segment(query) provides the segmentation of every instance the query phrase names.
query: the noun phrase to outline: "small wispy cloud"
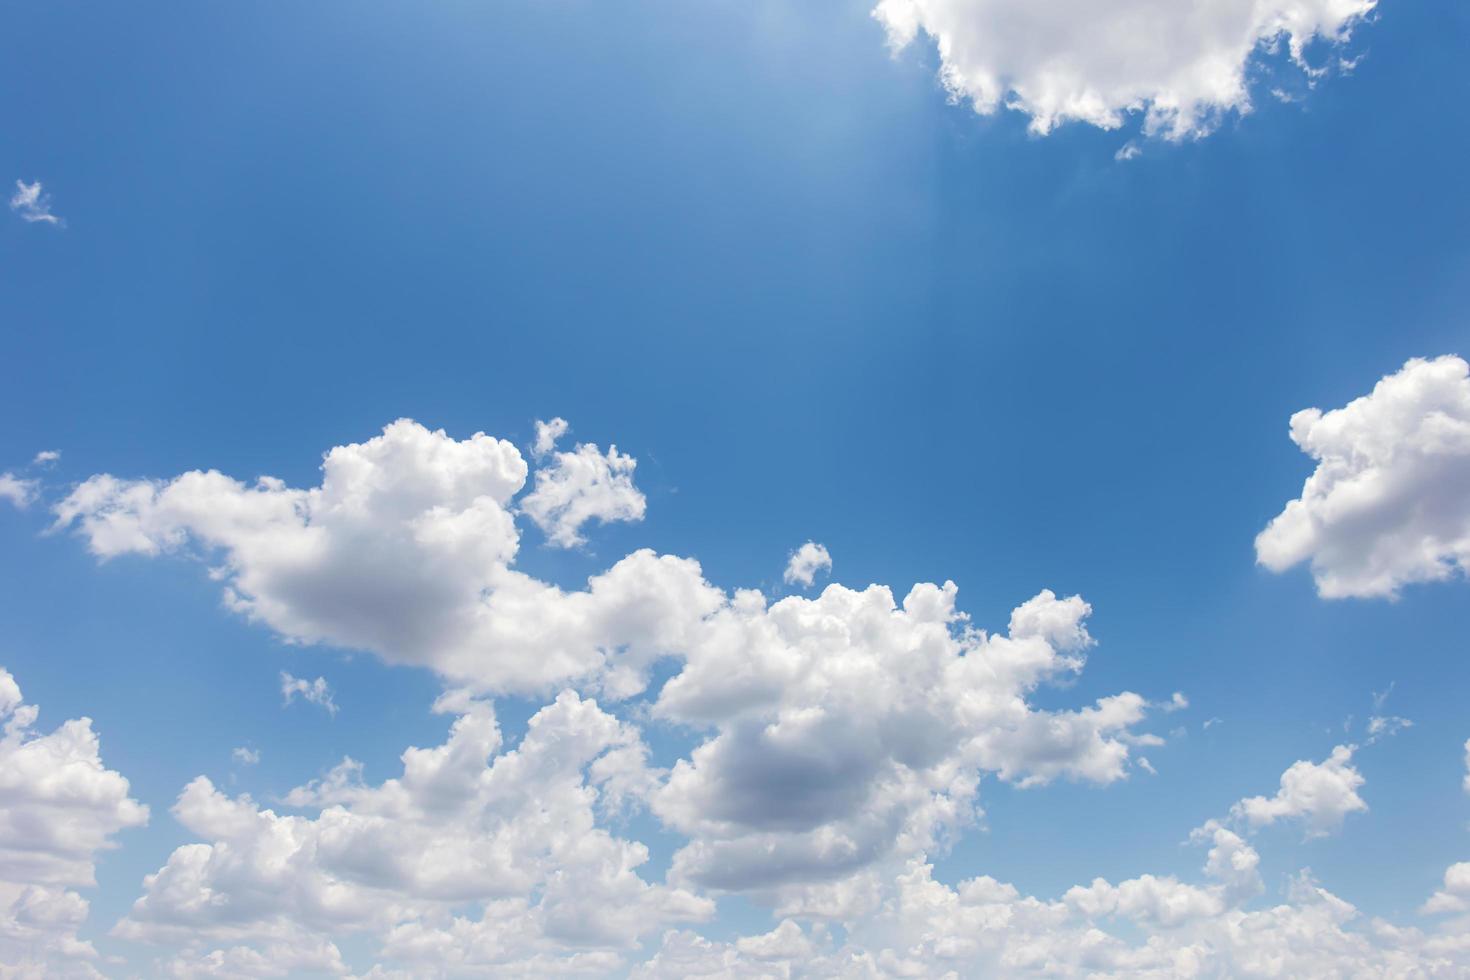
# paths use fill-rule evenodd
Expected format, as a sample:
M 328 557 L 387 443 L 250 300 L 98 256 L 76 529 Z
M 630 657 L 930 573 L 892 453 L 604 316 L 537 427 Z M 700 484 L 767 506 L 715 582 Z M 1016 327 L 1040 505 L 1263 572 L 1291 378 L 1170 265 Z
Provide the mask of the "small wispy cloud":
M 32 465 L 41 466 L 46 466 L 56 463 L 61 457 L 61 452 L 58 450 L 43 450 L 35 455 L 32 461 Z
M 257 765 L 260 761 L 260 751 L 242 746 L 234 748 L 231 754 L 233 762 L 242 766 L 252 766 Z
M 28 223 L 46 223 L 64 227 L 64 220 L 51 212 L 51 196 L 44 192 L 40 181 L 28 184 L 21 180 L 16 180 L 16 191 L 9 201 L 10 209 Z
M 283 705 L 289 705 L 299 696 L 306 701 L 320 706 L 334 716 L 338 710 L 329 686 L 322 676 L 310 681 L 296 677 L 283 670 L 280 674 Z
M 16 507 L 22 509 L 26 508 L 36 498 L 39 488 L 37 481 L 19 477 L 9 472 L 0 472 L 0 500 L 7 501 Z

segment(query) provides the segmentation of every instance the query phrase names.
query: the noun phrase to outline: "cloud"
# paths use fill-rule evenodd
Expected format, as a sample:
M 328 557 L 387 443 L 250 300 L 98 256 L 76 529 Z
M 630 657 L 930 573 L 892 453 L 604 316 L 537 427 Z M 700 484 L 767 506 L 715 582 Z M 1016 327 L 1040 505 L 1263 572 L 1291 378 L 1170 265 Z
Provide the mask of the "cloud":
M 657 953 L 631 973 L 638 980 L 703 976 L 733 978 L 817 976 L 870 977 L 1047 976 L 1121 979 L 1134 977 L 1457 976 L 1470 966 L 1467 945 L 1453 924 L 1433 934 L 1364 918 L 1352 905 L 1322 888 L 1305 871 L 1292 878 L 1284 900 L 1256 910 L 1245 904 L 1259 886 L 1256 852 L 1226 830 L 1212 843 L 1200 884 L 1146 874 L 1114 884 L 1102 878 L 1070 889 L 1058 900 L 1025 895 L 1012 885 L 982 876 L 950 886 L 934 880 L 932 865 L 916 860 L 899 869 L 885 895 L 871 910 L 844 923 L 843 942 L 822 927 L 785 923 L 769 934 L 718 942 L 684 930 L 667 932 Z M 1253 887 L 1236 887 L 1243 878 Z
M 1470 482 L 1470 366 L 1460 357 L 1444 356 L 1432 360 L 1412 359 L 1398 372 L 1380 380 L 1371 393 L 1335 410 L 1306 409 L 1291 416 L 1291 439 L 1318 463 L 1298 499 L 1291 501 L 1256 539 L 1257 562 L 1277 573 L 1309 561 L 1319 595 L 1325 598 L 1395 597 L 1405 585 L 1462 576 L 1470 562 L 1470 496 L 1462 491 Z
M 9 472 L 0 472 L 0 500 L 5 500 L 20 509 L 26 509 L 36 498 L 39 491 L 39 485 L 37 481 L 18 477 Z
M 1091 640 L 1082 624 L 1091 607 L 1075 596 L 1063 600 L 1046 590 L 1016 609 L 1005 636 L 971 629 L 955 606 L 956 587 L 916 585 L 899 605 L 882 585 L 857 592 L 834 584 L 813 600 L 793 595 L 767 608 L 759 593 L 745 592 L 712 620 L 709 633 L 658 695 L 651 716 L 715 732 L 676 765 L 652 802 L 661 821 L 692 840 L 674 856 L 673 878 L 713 889 L 762 892 L 783 908 L 802 908 L 886 859 L 928 851 L 947 833 L 974 821 L 979 780 L 986 772 L 1028 788 L 1062 778 L 1106 784 L 1126 777 L 1132 744 L 1157 744 L 1159 740 L 1133 732 L 1148 712 L 1146 699 L 1127 691 L 1075 710 L 1037 710 L 1026 699 L 1037 686 L 1080 673 Z
M 558 418 L 549 423 L 537 422 L 535 453 L 538 459 L 551 458 L 536 471 L 534 490 L 521 500 L 521 509 L 546 535 L 549 543 L 566 549 L 586 544 L 580 530 L 586 522 L 641 521 L 645 513 L 646 500 L 633 483 L 636 460 L 611 446 L 605 455 L 594 444 L 578 444 L 572 452 L 552 452 L 557 439 L 567 431 L 567 422 Z
M 491 705 L 459 692 L 441 698 L 435 709 L 457 716 L 445 743 L 403 752 L 403 774 L 374 787 L 363 782 L 361 766 L 349 760 L 321 780 L 288 794 L 288 804 L 316 812 L 297 816 L 263 808 L 248 796 L 229 797 L 202 775 L 184 788 L 173 814 L 201 842 L 177 848 L 160 871 L 145 880 L 144 893 L 115 931 L 122 938 L 183 947 L 188 961 L 233 961 L 247 967 L 258 957 L 277 958 L 272 949 L 306 950 L 335 963 L 334 936 L 362 933 L 378 937 L 383 957 L 417 976 L 475 973 L 564 975 L 588 969 L 601 976 L 617 966 L 642 935 L 676 922 L 707 919 L 714 909 L 706 898 L 646 881 L 636 871 L 649 857 L 643 845 L 611 835 L 600 823 L 643 797 L 656 774 L 646 767 L 647 751 L 635 729 L 569 692 L 536 713 L 519 745 L 507 751 Z
M 538 459 L 546 456 L 554 450 L 555 445 L 570 429 L 569 423 L 564 418 L 556 417 L 548 421 L 537 420 L 535 424 L 536 436 L 533 448 L 533 453 Z
M 232 760 L 235 764 L 243 766 L 252 766 L 256 765 L 260 762 L 261 756 L 258 750 L 242 746 L 233 749 L 231 755 Z
M 1354 746 L 1338 745 L 1323 763 L 1296 761 L 1281 775 L 1279 792 L 1269 798 L 1259 796 L 1242 799 L 1231 808 L 1231 815 L 1255 829 L 1285 818 L 1299 819 L 1307 825 L 1309 836 L 1324 836 L 1338 830 L 1349 813 L 1366 811 L 1368 807 L 1356 791 L 1364 784 L 1364 778 L 1351 764 Z
M 38 466 L 47 466 L 53 464 L 59 460 L 62 454 L 59 450 L 44 450 L 37 453 L 33 459 L 32 464 Z
M 291 705 L 298 695 L 307 702 L 318 705 L 333 715 L 337 714 L 338 708 L 333 699 L 333 695 L 326 680 L 321 676 L 311 681 L 296 677 L 282 670 L 280 677 L 283 705 Z
M 28 223 L 45 223 L 60 226 L 64 225 L 64 221 L 50 211 L 51 203 L 49 194 L 45 194 L 39 181 L 29 184 L 16 180 L 16 191 L 9 201 L 11 210 Z
M 1424 914 L 1432 915 L 1470 912 L 1470 862 L 1461 862 L 1453 865 L 1446 870 L 1443 877 L 1443 885 L 1424 905 L 1422 909 Z
M 1086 663 L 1088 603 L 1044 590 L 1015 609 L 1003 634 L 977 630 L 957 607 L 955 585 L 916 584 L 900 602 L 885 585 L 853 590 L 834 585 L 812 600 L 796 595 L 770 605 L 758 590 L 723 591 L 707 583 L 693 560 L 637 550 L 569 593 L 510 568 L 518 543 L 513 502 L 527 471 L 515 447 L 481 434 L 461 442 L 401 420 L 373 440 L 327 452 L 320 487 L 299 491 L 267 477 L 250 486 L 211 471 L 159 482 L 93 476 L 55 507 L 59 526 L 75 526 L 98 556 L 194 554 L 226 583 L 228 604 L 298 642 L 322 641 L 376 652 L 393 662 L 425 664 L 469 691 L 537 693 L 561 686 L 616 700 L 644 692 L 655 660 L 667 661 L 667 679 L 641 707 L 655 723 L 688 728 L 699 742 L 647 795 L 658 818 L 689 840 L 674 858 L 674 886 L 751 892 L 770 902 L 806 908 L 856 890 L 871 867 L 925 850 L 976 817 L 979 781 L 987 774 L 1030 788 L 1061 778 L 1107 785 L 1130 772 L 1133 748 L 1162 741 L 1140 730 L 1152 702 L 1126 690 L 1073 708 L 1035 708 L 1030 699 L 1037 687 L 1074 680 Z M 288 675 L 284 695 L 306 691 Z M 332 777 L 345 786 L 350 769 Z
M 823 545 L 808 541 L 791 554 L 782 579 L 789 584 L 799 584 L 806 588 L 813 584 L 816 574 L 822 570 L 831 571 L 832 561 L 829 553 Z
M 12 674 L 0 667 L 0 843 L 0 962 L 16 972 L 5 976 L 100 976 L 91 964 L 98 957 L 94 947 L 76 936 L 88 913 L 88 902 L 70 888 L 95 886 L 95 863 L 98 852 L 115 846 L 114 834 L 147 823 L 149 809 L 130 797 L 128 780 L 101 764 L 98 739 L 88 718 L 70 720 L 45 735 L 36 730 L 39 708 L 26 703 Z
M 941 80 L 954 101 L 968 101 L 979 114 L 988 115 L 1003 107 L 1029 115 L 1031 132 L 1044 135 L 1063 123 L 1078 121 L 1109 130 L 1121 127 L 1129 115 L 1142 114 L 1144 134 L 1178 141 L 1211 133 L 1225 113 L 1249 113 L 1251 106 L 1249 79 L 1261 59 L 1284 42 L 1295 68 L 1313 79 L 1327 70 L 1308 66 L 1304 48 L 1316 38 L 1338 43 L 1375 7 L 1374 0 L 1211 0 L 1181 4 L 1168 0 L 1111 0 L 1107 3 L 1035 3 L 1028 0 L 880 0 L 873 12 L 896 50 L 911 44 L 922 31 L 938 47 Z

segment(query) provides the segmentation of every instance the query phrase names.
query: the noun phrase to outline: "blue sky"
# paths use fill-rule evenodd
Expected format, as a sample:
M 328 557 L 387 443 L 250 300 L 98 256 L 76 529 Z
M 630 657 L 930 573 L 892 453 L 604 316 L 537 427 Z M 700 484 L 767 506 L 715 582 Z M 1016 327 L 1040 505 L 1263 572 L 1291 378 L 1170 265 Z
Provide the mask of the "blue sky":
M 1465 442 L 1381 463 L 1397 495 L 1346 531 L 1318 514 L 1315 558 L 1329 566 L 1357 547 L 1438 549 L 1444 577 L 1328 598 L 1303 562 L 1277 573 L 1257 562 L 1256 539 L 1317 466 L 1290 437 L 1293 412 L 1339 409 L 1398 375 L 1413 406 L 1441 404 L 1409 360 L 1468 354 L 1470 197 L 1464 185 L 1467 11 L 1453 4 L 1386 2 L 1304 49 L 1316 79 L 1264 42 L 1240 64 L 1253 109 L 1206 104 L 1208 123 L 1175 139 L 1125 110 L 1116 130 L 1076 117 L 1041 135 L 1023 62 L 998 67 L 1018 108 L 977 113 L 976 91 L 945 92 L 936 37 L 952 22 L 982 38 L 1005 35 L 995 3 L 913 2 L 925 19 L 912 45 L 893 51 L 870 3 L 713 3 L 162 5 L 114 9 L 23 2 L 8 9 L 0 82 L 12 95 L 0 179 L 41 184 L 57 223 L 19 203 L 0 216 L 0 468 L 29 489 L 0 509 L 0 662 L 41 712 L 33 737 L 90 717 L 105 765 L 150 812 L 86 851 L 97 885 L 0 866 L 0 898 L 33 886 L 80 894 L 91 906 L 74 931 L 95 950 L 64 967 L 113 975 L 266 975 L 253 950 L 282 975 L 570 973 L 569 948 L 591 974 L 681 975 L 664 930 L 697 933 L 736 977 L 753 963 L 792 975 L 896 975 L 902 959 L 929 975 L 1030 975 L 1020 958 L 944 958 L 896 926 L 886 933 L 857 912 L 789 915 L 816 952 L 762 958 L 755 943 L 800 903 L 784 892 L 716 888 L 678 862 L 681 849 L 726 838 L 697 821 L 763 804 L 711 763 L 686 795 L 669 772 L 709 738 L 735 738 L 748 716 L 686 724 L 658 717 L 659 685 L 711 654 L 664 648 L 647 690 L 620 700 L 592 673 L 554 677 L 528 691 L 356 630 L 374 605 L 442 626 L 387 574 L 378 590 L 300 574 L 266 596 L 320 633 L 226 609 L 220 591 L 253 569 L 244 539 L 206 538 L 202 516 L 157 516 L 164 554 L 100 553 L 83 519 L 54 530 L 55 508 L 96 475 L 167 481 L 195 469 L 316 488 L 325 451 L 370 441 L 403 417 L 458 442 L 482 431 L 517 449 L 531 475 L 569 473 L 576 443 L 635 456 L 640 521 L 597 510 L 617 473 L 592 473 L 584 545 L 560 549 L 510 496 L 497 505 L 521 530 L 513 568 L 573 593 L 638 549 L 695 559 L 708 589 L 819 598 L 824 587 L 954 582 L 972 625 L 1003 636 L 1012 611 L 1046 588 L 1091 604 L 1086 669 L 1023 692 L 1035 712 L 1070 712 L 1126 690 L 1155 705 L 1123 731 L 1127 766 L 1100 779 L 1072 769 L 1025 788 L 1026 752 L 1012 774 L 965 754 L 980 811 L 917 851 L 889 841 L 863 870 L 885 889 L 920 855 L 947 889 L 984 874 L 1050 904 L 1096 879 L 1167 878 L 1222 917 L 1274 907 L 1300 869 L 1360 912 L 1354 936 L 1375 916 L 1422 933 L 1398 950 L 1448 977 L 1470 969 L 1470 953 L 1448 951 L 1470 904 L 1442 879 L 1467 849 L 1464 543 L 1470 536 Z M 213 842 L 169 812 L 195 776 L 280 813 L 318 814 L 276 802 L 351 756 L 370 787 L 401 774 L 404 748 L 442 744 L 457 713 L 431 713 L 436 696 L 462 686 L 492 703 L 508 750 L 563 687 L 597 702 L 648 745 L 648 783 L 598 826 L 650 850 L 637 874 L 703 911 L 647 913 L 648 932 L 536 948 L 546 960 L 419 961 L 386 954 L 383 923 L 284 933 L 238 906 L 217 921 L 166 909 L 117 927 L 178 846 Z M 1349 744 L 1363 809 L 1314 836 L 1310 808 L 1255 825 L 1233 803 L 1274 793 L 1293 762 L 1320 764 Z M 1104 924 L 1127 944 L 1153 937 L 1209 949 L 1199 975 L 1251 974 L 1252 962 L 1220 947 L 1207 915 L 1183 924 L 1117 913 Z M 1189 834 L 1216 819 L 1260 855 L 1260 893 L 1226 900 Z M 1085 46 L 1021 25 L 1084 81 L 1147 61 L 1166 34 Z M 415 923 L 479 917 L 484 889 L 447 904 L 359 877 L 376 903 L 413 902 Z M 1365 409 L 1343 444 L 1418 445 L 1426 412 L 1390 421 Z M 789 554 L 810 539 L 833 558 L 809 589 L 782 581 Z M 1143 0 L 1058 3 L 1058 21 L 1150 15 Z M 282 698 L 281 672 L 329 683 L 338 711 Z M 881 805 L 871 787 L 847 786 L 824 828 Z M 1141 959 L 1089 967 L 1053 953 L 1054 972 L 1144 973 Z M 538 419 L 571 423 L 555 452 L 533 453 Z M 1308 968 L 1369 971 L 1380 946 Z M 0 788 L 0 816 L 21 821 L 27 790 Z M 1413 723 L 1368 744 L 1371 715 Z M 528 655 L 468 640 L 488 662 Z M 1437 890 L 1449 915 L 1420 912 Z

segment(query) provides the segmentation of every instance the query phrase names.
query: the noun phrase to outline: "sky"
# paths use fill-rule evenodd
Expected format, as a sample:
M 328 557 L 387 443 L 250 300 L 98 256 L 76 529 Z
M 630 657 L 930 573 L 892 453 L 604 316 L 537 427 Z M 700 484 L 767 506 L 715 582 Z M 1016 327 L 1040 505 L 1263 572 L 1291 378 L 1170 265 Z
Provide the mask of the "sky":
M 1466 190 L 1469 10 L 1403 0 L 875 0 L 680 4 L 658 0 L 85 6 L 11 3 L 0 39 L 0 86 L 11 95 L 0 167 L 0 977 L 1470 977 L 1470 585 L 1470 194 Z

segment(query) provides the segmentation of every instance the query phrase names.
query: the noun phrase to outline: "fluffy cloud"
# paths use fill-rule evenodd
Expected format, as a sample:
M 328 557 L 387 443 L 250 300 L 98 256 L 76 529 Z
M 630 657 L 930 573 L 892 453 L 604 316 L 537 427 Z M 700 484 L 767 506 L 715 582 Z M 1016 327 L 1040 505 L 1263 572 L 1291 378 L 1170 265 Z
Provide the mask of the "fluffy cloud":
M 1259 796 L 1243 799 L 1232 807 L 1231 815 L 1254 829 L 1287 818 L 1298 819 L 1305 823 L 1310 836 L 1323 836 L 1338 830 L 1349 813 L 1367 811 L 1367 805 L 1356 792 L 1365 780 L 1351 764 L 1354 747 L 1338 745 L 1323 763 L 1296 761 L 1281 775 L 1279 791 L 1271 798 Z
M 646 499 L 633 483 L 636 460 L 611 446 L 605 455 L 593 444 L 578 444 L 572 452 L 552 452 L 557 440 L 569 430 L 565 420 L 558 418 L 549 423 L 538 421 L 535 454 L 538 458 L 551 457 L 536 472 L 534 490 L 521 501 L 521 509 L 546 535 L 550 543 L 563 548 L 579 547 L 586 542 L 579 529 L 588 522 L 638 521 L 644 518 Z
M 707 918 L 713 905 L 685 891 L 645 882 L 635 870 L 649 857 L 643 845 L 611 836 L 597 819 L 645 796 L 654 778 L 638 733 L 589 701 L 567 692 L 532 717 L 523 741 L 507 752 L 492 707 L 461 692 L 443 696 L 436 708 L 458 716 L 443 745 L 403 752 L 403 775 L 372 787 L 361 780 L 361 766 L 349 760 L 322 779 L 289 793 L 286 803 L 316 811 L 314 815 L 290 815 L 263 808 L 248 796 L 228 797 L 202 776 L 185 788 L 173 810 L 178 820 L 205 843 L 182 846 L 144 884 L 144 893 L 115 932 L 128 939 L 184 945 L 184 955 L 172 968 L 202 972 L 202 964 L 232 964 L 247 974 L 253 961 L 280 961 L 273 949 L 297 951 L 341 966 L 331 937 L 361 932 L 377 937 L 383 956 L 422 977 L 443 971 L 519 975 L 608 970 L 645 932 L 670 922 Z
M 17 179 L 16 190 L 9 202 L 10 209 L 28 223 L 43 223 L 55 225 L 65 224 L 62 220 L 51 212 L 50 194 L 45 194 L 39 181 L 29 184 Z
M 1257 560 L 1277 573 L 1309 561 L 1319 594 L 1324 597 L 1394 597 L 1405 584 L 1449 579 L 1470 566 L 1470 495 L 1463 491 L 1470 482 L 1470 366 L 1460 357 L 1446 356 L 1431 360 L 1411 359 L 1400 371 L 1379 381 L 1372 392 L 1336 410 L 1305 409 L 1291 417 L 1291 439 L 1318 463 L 1298 499 L 1292 500 L 1256 539 Z
M 259 751 L 245 746 L 241 746 L 233 749 L 231 755 L 232 761 L 238 765 L 247 766 L 253 766 L 259 764 L 261 756 Z
M 899 606 L 885 586 L 856 591 L 833 585 L 816 598 L 790 597 L 767 608 L 758 592 L 742 592 L 708 623 L 708 633 L 653 703 L 652 716 L 716 732 L 676 766 L 653 802 L 664 823 L 693 839 L 675 855 L 673 876 L 709 888 L 765 891 L 786 908 L 830 901 L 833 888 L 861 886 L 854 878 L 875 862 L 925 852 L 945 834 L 973 820 L 978 783 L 985 772 L 1030 787 L 1061 777 L 1105 784 L 1126 776 L 1131 745 L 1158 741 L 1132 731 L 1148 710 L 1144 698 L 1126 692 L 1077 710 L 1040 711 L 1026 699 L 1038 685 L 1080 672 L 1090 639 L 1082 623 L 1091 609 L 1081 600 L 1043 592 L 1014 611 L 1007 635 L 990 635 L 970 627 L 955 606 L 956 588 L 916 585 Z
M 602 677 L 622 695 L 640 691 L 645 670 L 654 659 L 687 645 L 685 633 L 722 602 L 720 593 L 705 583 L 695 562 L 638 551 L 589 581 L 587 590 L 569 593 L 510 568 L 520 542 L 510 501 L 525 484 L 527 465 L 513 444 L 478 434 L 460 442 L 403 419 L 367 442 L 335 448 L 325 455 L 321 486 L 298 490 L 268 476 L 248 485 L 216 472 L 190 472 L 169 481 L 124 480 L 103 474 L 89 478 L 55 507 L 58 526 L 77 525 L 95 555 L 105 559 L 123 555 L 194 554 L 225 582 L 228 606 L 268 625 L 291 642 L 332 644 L 374 652 L 389 662 L 430 666 L 454 682 L 494 691 L 545 693 L 572 679 Z
M 816 574 L 822 570 L 831 571 L 832 561 L 829 553 L 823 545 L 808 541 L 791 554 L 782 579 L 789 584 L 799 584 L 804 587 L 809 587 L 813 584 Z
M 99 742 L 87 718 L 71 720 L 45 735 L 35 729 L 39 709 L 23 702 L 21 692 L 12 674 L 0 667 L 0 719 L 4 725 L 0 743 L 0 965 L 0 976 L 95 976 L 96 950 L 75 935 L 87 916 L 88 902 L 69 888 L 93 885 L 96 852 L 114 846 L 112 838 L 119 831 L 147 823 L 148 809 L 129 797 L 129 782 L 117 772 L 106 769 L 99 758 Z
M 771 933 L 723 943 L 686 931 L 668 931 L 657 953 L 632 973 L 642 980 L 681 977 L 896 977 L 1030 976 L 1106 978 L 1423 976 L 1456 978 L 1470 970 L 1470 942 L 1454 922 L 1433 933 L 1363 917 L 1352 905 L 1322 888 L 1305 871 L 1292 878 L 1283 901 L 1252 908 L 1252 900 L 1261 890 L 1258 853 L 1232 831 L 1218 827 L 1194 838 L 1209 847 L 1200 883 L 1146 874 L 1116 883 L 1101 879 L 1069 889 L 1057 900 L 1024 895 L 1013 886 L 982 875 L 950 886 L 935 880 L 932 866 L 917 857 L 897 869 L 881 888 L 881 898 L 843 920 L 845 942 L 818 922 L 809 927 L 787 920 Z M 1425 907 L 1429 913 L 1455 913 L 1470 907 L 1470 865 L 1457 865 L 1445 875 L 1445 887 Z
M 885 26 L 891 46 L 905 48 L 922 32 L 935 40 L 941 61 L 941 79 L 954 100 L 967 100 L 980 114 L 992 114 L 1002 106 L 1028 114 L 1032 131 L 1044 135 L 1063 122 L 1080 121 L 1106 129 L 1120 128 L 1128 114 L 1143 113 L 1143 132 L 1173 140 L 1203 136 L 1213 130 L 1225 112 L 1247 113 L 1252 106 L 1247 78 L 1259 55 L 1285 42 L 1295 65 L 1313 79 L 1326 70 L 1309 67 L 1304 48 L 1315 38 L 1340 42 L 1375 5 L 1374 0 L 1217 0 L 1185 4 L 1161 0 L 1113 0 L 1105 4 L 1029 2 L 1025 0 L 880 0 L 872 14 Z
M 1427 914 L 1461 913 L 1470 912 L 1470 862 L 1459 862 L 1447 869 L 1443 878 L 1443 887 L 1438 891 L 1425 903 L 1423 911 Z
M 299 696 L 306 702 L 318 705 L 334 716 L 339 710 L 334 701 L 332 692 L 324 677 L 318 677 L 311 681 L 296 677 L 282 670 L 280 677 L 283 705 L 289 705 Z

